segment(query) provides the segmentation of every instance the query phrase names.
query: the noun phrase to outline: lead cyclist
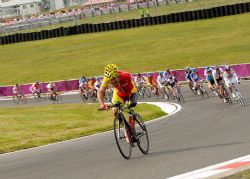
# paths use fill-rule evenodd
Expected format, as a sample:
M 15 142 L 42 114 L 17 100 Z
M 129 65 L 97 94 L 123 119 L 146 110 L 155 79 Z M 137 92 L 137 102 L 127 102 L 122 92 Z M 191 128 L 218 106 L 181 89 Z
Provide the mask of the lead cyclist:
M 239 82 L 238 76 L 237 75 L 233 69 L 232 70 L 230 66 L 226 66 L 225 69 L 224 74 L 223 72 L 223 76 L 225 83 L 233 97 L 235 97 L 235 95 L 236 94 L 232 93 L 232 85 L 238 84 Z
M 102 110 L 103 110 L 107 109 L 107 105 L 104 103 L 104 99 L 106 88 L 107 90 L 110 84 L 114 87 L 114 91 L 112 99 L 112 104 L 119 102 L 123 105 L 125 104 L 126 100 L 128 100 L 128 105 L 131 107 L 135 107 L 137 104 L 137 94 L 136 92 L 137 90 L 134 84 L 133 80 L 131 76 L 128 72 L 125 72 L 117 69 L 119 68 L 114 64 L 109 64 L 105 66 L 104 71 L 104 77 L 101 86 L 98 91 L 97 95 L 100 106 Z M 117 107 L 112 107 L 113 114 L 115 117 L 117 112 Z

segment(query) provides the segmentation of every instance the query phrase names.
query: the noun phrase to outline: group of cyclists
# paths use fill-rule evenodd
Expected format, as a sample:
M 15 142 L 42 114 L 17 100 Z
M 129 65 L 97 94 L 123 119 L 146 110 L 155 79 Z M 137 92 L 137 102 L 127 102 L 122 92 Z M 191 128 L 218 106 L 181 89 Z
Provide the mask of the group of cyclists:
M 209 89 L 211 90 L 211 92 L 223 99 L 224 103 L 228 103 L 226 96 L 222 87 L 225 84 L 228 89 L 230 94 L 235 98 L 235 94 L 232 91 L 232 86 L 239 83 L 239 79 L 235 71 L 229 66 L 225 66 L 224 71 L 220 66 L 216 66 L 212 68 L 207 66 L 204 71 L 204 80 L 199 73 L 196 68 L 186 67 L 185 74 L 185 78 L 190 86 L 191 90 L 196 90 L 197 94 L 199 94 L 198 87 L 203 87 L 203 81 L 206 81 Z M 179 83 L 173 73 L 167 68 L 165 72 L 150 73 L 134 75 L 130 75 L 131 81 L 135 88 L 131 88 L 132 92 L 139 91 L 135 89 L 140 89 L 140 87 L 144 85 L 150 88 L 152 93 L 156 95 L 159 93 L 163 94 L 163 98 L 170 91 L 175 98 L 177 90 L 174 90 L 180 87 Z M 99 85 L 101 82 L 101 86 L 105 84 L 105 89 L 109 89 L 109 85 L 106 84 L 108 82 L 105 82 L 108 77 L 105 77 L 106 71 L 104 75 L 104 82 L 99 81 Z M 110 64 L 114 69 L 118 69 L 114 64 Z M 114 70 L 116 75 L 120 77 L 120 74 Z M 102 101 L 98 98 L 101 105 L 103 105 Z M 114 99 L 118 99 L 117 98 L 114 94 Z M 113 91 L 117 91 L 116 87 Z M 100 86 L 98 85 L 97 92 Z M 119 80 L 113 82 L 119 81 Z M 114 83 L 109 83 L 112 84 Z
M 167 69 L 164 71 L 155 73 L 151 73 L 132 75 L 128 73 L 131 79 L 131 85 L 129 86 L 134 86 L 132 92 L 138 92 L 141 86 L 145 86 L 151 89 L 151 93 L 155 95 L 163 94 L 163 97 L 171 91 L 175 97 L 176 95 L 176 89 L 179 85 L 177 79 L 169 69 Z M 215 95 L 219 95 L 226 104 L 227 102 L 224 92 L 222 88 L 222 81 L 224 81 L 229 90 L 233 97 L 234 97 L 231 86 L 235 84 L 239 83 L 237 75 L 233 69 L 229 66 L 225 66 L 224 72 L 220 66 L 216 66 L 213 68 L 207 66 L 204 71 L 205 81 L 206 79 L 208 87 Z M 87 94 L 97 97 L 98 92 L 101 87 L 102 90 L 104 85 L 105 87 L 104 98 L 108 91 L 112 95 L 115 100 L 119 98 L 114 94 L 118 93 L 116 92 L 124 89 L 121 87 L 115 87 L 113 83 L 110 83 L 108 79 L 112 77 L 105 75 L 105 74 L 109 72 L 105 72 L 104 77 L 105 78 L 99 77 L 95 78 L 93 77 L 88 79 L 83 76 L 79 79 L 79 89 L 80 93 L 88 97 Z M 202 78 L 195 68 L 186 67 L 185 74 L 185 78 L 188 82 L 190 88 L 193 90 L 197 89 L 198 86 L 202 86 Z M 35 81 L 30 87 L 29 89 L 33 95 L 35 95 L 40 99 L 42 91 L 39 81 Z M 57 94 L 55 83 L 51 82 L 46 86 L 50 99 Z M 13 88 L 13 92 L 14 96 L 19 97 L 24 96 L 19 84 L 16 84 Z M 121 75 L 117 67 L 113 64 L 109 64 L 109 69 L 117 69 L 117 72 L 112 72 L 117 76 Z M 130 81 L 124 84 L 130 84 Z M 117 94 L 122 94 L 121 92 Z M 199 91 L 196 92 L 199 94 Z
M 32 94 L 34 97 L 41 98 L 42 90 L 41 85 L 39 81 L 35 81 L 30 87 L 29 90 Z M 47 89 L 48 95 L 51 100 L 53 100 L 57 94 L 57 90 L 54 82 L 49 82 L 51 83 L 48 83 L 46 87 Z M 13 96 L 13 97 L 20 98 L 26 98 L 19 84 L 18 83 L 12 88 Z
M 143 75 L 139 73 L 138 76 L 137 76 L 133 78 L 136 86 L 139 90 L 141 86 L 145 85 L 149 87 L 154 95 L 160 95 L 161 92 L 164 96 L 165 95 L 167 94 L 169 89 L 172 89 L 173 91 L 173 95 L 175 96 L 176 91 L 174 90 L 179 84 L 175 76 L 171 73 L 169 69 L 168 68 L 165 72 L 151 73 L 147 73 L 144 75 Z M 165 87 L 169 86 L 168 87 L 168 88 Z

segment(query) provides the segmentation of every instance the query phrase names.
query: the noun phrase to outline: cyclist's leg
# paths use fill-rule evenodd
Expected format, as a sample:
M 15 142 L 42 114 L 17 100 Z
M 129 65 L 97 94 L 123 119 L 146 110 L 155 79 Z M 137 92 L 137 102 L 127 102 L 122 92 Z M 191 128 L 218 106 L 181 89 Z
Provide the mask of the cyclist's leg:
M 176 97 L 176 89 L 174 89 L 174 85 L 170 84 L 169 83 L 169 88 L 172 92 L 173 96 Z
M 217 81 L 220 93 L 223 98 L 225 97 L 222 85 L 221 83 L 223 79 L 221 77 L 218 79 L 216 79 Z
M 231 85 L 232 87 L 232 82 L 228 80 L 225 80 L 225 84 L 231 94 L 232 92 L 232 88 Z
M 214 82 L 209 80 L 208 83 L 208 87 L 212 92 L 214 89 L 214 85 L 213 87 L 214 83 Z
M 118 90 L 114 89 L 112 100 L 111 99 L 112 104 L 114 104 L 118 102 L 122 104 L 120 105 L 124 105 L 125 103 L 125 99 L 122 98 L 117 95 L 117 91 Z M 117 112 L 118 108 L 117 110 L 117 107 L 113 107 L 112 110 L 114 116 L 116 116 Z
M 131 91 L 131 94 L 128 100 L 128 105 L 131 107 L 135 107 L 137 104 L 137 97 L 138 99 L 137 95 L 137 91 L 135 85 Z
M 194 88 L 193 87 L 193 85 L 192 80 L 187 79 L 189 80 L 188 81 L 190 89 Z
M 128 104 L 130 107 L 135 107 L 137 104 L 137 93 L 135 92 L 136 93 L 131 93 L 133 94 L 129 97 Z

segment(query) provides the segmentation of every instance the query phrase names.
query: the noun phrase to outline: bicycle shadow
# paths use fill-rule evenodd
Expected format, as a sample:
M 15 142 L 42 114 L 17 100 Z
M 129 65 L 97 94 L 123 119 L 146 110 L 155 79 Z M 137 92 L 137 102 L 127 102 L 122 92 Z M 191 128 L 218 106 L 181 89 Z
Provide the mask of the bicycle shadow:
M 183 152 L 192 151 L 203 149 L 210 149 L 214 148 L 221 147 L 233 146 L 246 143 L 247 142 L 232 142 L 232 143 L 216 144 L 212 145 L 208 145 L 192 147 L 184 148 L 169 150 L 156 151 L 150 152 L 149 150 L 148 156 L 153 156 L 169 154 L 174 154 Z

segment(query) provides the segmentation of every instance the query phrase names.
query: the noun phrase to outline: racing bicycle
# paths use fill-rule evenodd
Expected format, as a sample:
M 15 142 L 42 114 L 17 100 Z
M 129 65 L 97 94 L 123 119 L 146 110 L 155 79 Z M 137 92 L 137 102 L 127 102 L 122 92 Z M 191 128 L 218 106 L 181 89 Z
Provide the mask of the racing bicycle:
M 20 93 L 21 94 L 14 95 L 13 98 L 13 102 L 16 104 L 23 103 L 24 105 L 27 101 L 27 97 L 26 99 L 25 95 Z
M 80 91 L 80 97 L 83 102 L 87 102 L 92 101 L 90 102 L 95 102 L 97 98 L 97 92 L 96 90 L 92 90 L 88 88 L 83 92 L 84 91 Z
M 62 99 L 61 95 L 55 92 L 56 93 L 52 93 L 49 97 L 50 102 L 53 104 L 57 103 L 61 104 L 62 103 Z
M 224 80 L 223 79 L 220 83 L 222 86 L 222 90 L 223 88 L 225 98 L 228 103 L 229 104 L 233 104 L 233 103 L 230 97 L 228 90 L 226 88 Z M 216 88 L 217 92 L 218 93 L 220 98 L 223 100 L 223 99 L 219 91 L 218 92 L 218 88 Z
M 208 92 L 205 87 L 202 87 L 204 86 L 199 83 L 197 85 L 197 86 L 192 88 L 193 93 L 196 95 L 201 95 L 203 99 L 205 98 L 209 98 L 209 96 Z
M 114 130 L 114 134 L 117 146 L 121 154 L 125 159 L 129 159 L 131 156 L 132 152 L 132 148 L 134 148 L 137 144 L 140 150 L 143 154 L 147 154 L 149 150 L 149 141 L 148 134 L 145 123 L 140 115 L 134 112 L 134 111 L 130 106 L 124 107 L 118 102 L 116 103 L 108 106 L 107 109 L 114 108 L 112 107 L 117 107 L 118 109 L 117 113 L 114 119 L 113 130 Z M 128 114 L 129 121 L 128 119 L 127 121 L 124 115 L 123 112 L 129 113 Z M 99 109 L 100 111 L 103 109 Z
M 185 100 L 182 94 L 179 86 L 170 87 L 169 85 L 168 90 L 168 94 L 169 98 L 172 97 L 178 101 L 176 102 L 183 103 L 185 102 Z
M 149 89 L 148 90 L 147 86 L 143 85 L 141 85 L 137 88 L 138 92 L 138 97 L 140 98 L 144 98 L 146 95 L 149 99 L 151 97 L 151 93 Z
M 235 97 L 239 102 L 241 106 L 245 106 L 245 103 L 243 98 L 241 94 L 238 89 L 237 89 L 235 85 L 233 85 L 231 86 L 232 90 L 232 93 L 236 94 L 235 95 Z

